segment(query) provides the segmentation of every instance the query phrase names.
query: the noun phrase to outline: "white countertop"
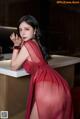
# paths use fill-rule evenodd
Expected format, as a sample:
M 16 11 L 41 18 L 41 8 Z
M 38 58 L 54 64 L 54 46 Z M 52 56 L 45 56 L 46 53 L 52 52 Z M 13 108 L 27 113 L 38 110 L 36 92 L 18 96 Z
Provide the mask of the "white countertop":
M 20 69 L 16 71 L 11 70 L 10 64 L 11 60 L 10 61 L 12 54 L 10 53 L 8 54 L 2 54 L 3 58 L 1 58 L 0 65 L 0 74 L 8 75 L 9 76 L 16 77 L 16 78 L 28 75 L 30 74 L 28 73 L 23 69 Z
M 23 69 L 20 69 L 15 71 L 11 70 L 10 64 L 11 60 L 3 60 L 5 61 L 0 61 L 0 74 L 8 75 L 9 76 L 16 77 L 16 78 L 28 75 L 30 74 L 28 73 Z
M 70 65 L 78 63 L 80 63 L 80 58 L 74 57 L 65 56 L 57 55 L 51 55 L 52 58 L 48 61 L 50 65 L 54 68 L 58 68 Z M 2 61 L 0 61 L 0 74 L 8 75 L 9 76 L 16 77 L 16 78 L 28 75 L 30 74 L 26 72 L 23 68 L 16 71 L 12 71 L 10 67 L 10 64 L 11 60 L 4 60 L 7 58 L 5 57 L 6 58 Z
M 47 62 L 54 68 L 62 67 L 66 66 L 78 63 L 80 63 L 80 58 L 76 57 L 67 56 L 59 55 L 51 55 L 51 59 Z

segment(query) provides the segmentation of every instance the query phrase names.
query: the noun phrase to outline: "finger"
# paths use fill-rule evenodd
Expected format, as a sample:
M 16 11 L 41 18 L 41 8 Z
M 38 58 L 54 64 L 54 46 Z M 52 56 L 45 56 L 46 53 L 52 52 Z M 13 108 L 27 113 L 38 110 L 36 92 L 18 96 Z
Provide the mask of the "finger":
M 18 38 L 19 38 L 17 34 L 16 34 L 15 38 L 16 36 L 16 40 L 18 40 Z
M 23 41 L 22 40 L 19 36 L 19 41 Z
M 16 38 L 14 32 L 11 36 L 13 40 L 14 39 Z
M 10 38 L 12 41 L 13 34 L 12 35 L 11 33 Z

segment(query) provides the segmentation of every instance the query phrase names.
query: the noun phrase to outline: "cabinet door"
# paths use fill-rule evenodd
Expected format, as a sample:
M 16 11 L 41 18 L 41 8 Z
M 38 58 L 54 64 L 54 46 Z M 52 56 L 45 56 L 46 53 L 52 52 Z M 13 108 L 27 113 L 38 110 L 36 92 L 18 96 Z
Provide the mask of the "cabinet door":
M 0 73 L 0 111 L 5 110 L 7 109 L 5 109 L 6 107 L 6 99 L 7 97 L 6 98 L 7 87 L 5 86 L 7 86 L 6 82 L 7 84 L 6 76 L 5 75 L 1 75 Z

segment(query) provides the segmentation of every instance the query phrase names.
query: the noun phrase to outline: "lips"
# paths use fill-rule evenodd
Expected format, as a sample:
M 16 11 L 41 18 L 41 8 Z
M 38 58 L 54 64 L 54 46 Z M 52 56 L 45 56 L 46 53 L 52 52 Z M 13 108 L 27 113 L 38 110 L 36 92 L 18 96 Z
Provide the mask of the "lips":
M 22 39 L 26 39 L 28 37 L 24 36 L 23 35 Z

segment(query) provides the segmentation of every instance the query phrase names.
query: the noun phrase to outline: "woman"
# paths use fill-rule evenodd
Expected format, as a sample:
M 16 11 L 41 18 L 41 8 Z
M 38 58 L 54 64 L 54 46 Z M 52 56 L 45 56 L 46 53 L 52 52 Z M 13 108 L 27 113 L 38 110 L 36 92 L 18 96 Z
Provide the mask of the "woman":
M 40 31 L 38 22 L 33 16 L 27 15 L 28 16 L 24 16 L 19 20 L 18 27 L 18 31 L 19 35 L 11 34 L 10 38 L 14 44 L 14 45 L 11 64 L 12 70 L 18 70 L 22 65 L 24 69 L 31 74 L 30 86 L 28 99 L 27 101 L 26 114 L 25 119 L 73 119 L 72 106 L 71 101 L 71 97 L 68 84 L 67 83 L 56 71 L 49 66 L 43 56 L 43 54 L 41 50 L 41 46 L 39 41 L 40 39 Z

